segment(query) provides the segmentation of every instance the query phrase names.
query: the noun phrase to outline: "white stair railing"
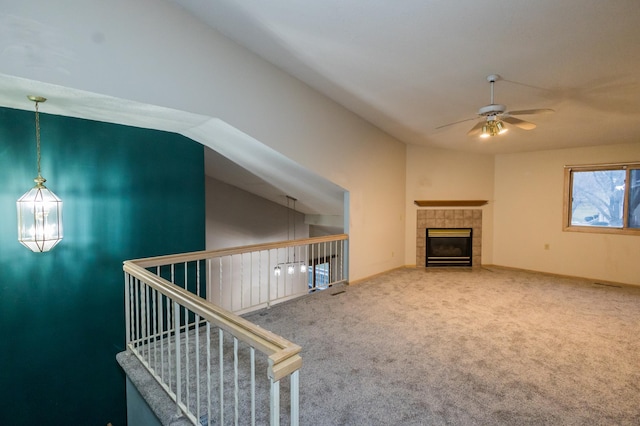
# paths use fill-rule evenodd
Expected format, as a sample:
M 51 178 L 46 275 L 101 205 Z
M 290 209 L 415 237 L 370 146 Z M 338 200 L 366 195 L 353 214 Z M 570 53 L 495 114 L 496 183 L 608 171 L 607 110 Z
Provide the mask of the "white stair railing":
M 242 418 L 242 423 L 278 425 L 281 419 L 293 425 L 298 424 L 299 390 L 300 347 L 241 318 L 236 314 L 269 306 L 346 280 L 346 235 L 326 237 L 167 256 L 124 262 L 127 345 L 176 403 L 176 414 L 183 413 L 195 425 L 223 424 L 233 418 L 235 425 Z M 289 395 L 288 406 L 280 407 L 281 379 L 290 378 L 281 391 Z M 266 375 L 255 374 L 259 370 L 266 371 Z M 304 264 L 306 271 L 299 267 Z
M 317 290 L 321 290 L 341 282 L 347 281 L 347 234 L 336 235 L 231 248 L 151 258 L 135 261 L 141 266 L 229 311 L 240 314 L 267 307 Z

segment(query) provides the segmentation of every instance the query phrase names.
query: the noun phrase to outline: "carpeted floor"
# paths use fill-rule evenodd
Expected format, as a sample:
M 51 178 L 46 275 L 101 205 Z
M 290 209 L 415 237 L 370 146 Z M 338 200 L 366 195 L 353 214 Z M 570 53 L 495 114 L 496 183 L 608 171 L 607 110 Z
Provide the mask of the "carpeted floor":
M 304 365 L 300 373 L 301 425 L 640 425 L 640 289 L 496 268 L 421 268 L 396 270 L 356 285 L 338 287 L 246 316 L 250 320 L 302 346 Z

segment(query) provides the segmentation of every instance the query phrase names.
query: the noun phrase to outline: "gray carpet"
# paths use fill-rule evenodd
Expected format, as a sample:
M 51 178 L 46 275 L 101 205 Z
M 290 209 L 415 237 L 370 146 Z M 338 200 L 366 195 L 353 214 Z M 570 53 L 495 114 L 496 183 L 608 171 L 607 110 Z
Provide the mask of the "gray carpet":
M 397 270 L 356 285 L 338 287 L 246 316 L 250 320 L 302 346 L 304 365 L 301 371 L 301 425 L 640 425 L 640 288 L 605 284 L 495 268 L 423 268 Z

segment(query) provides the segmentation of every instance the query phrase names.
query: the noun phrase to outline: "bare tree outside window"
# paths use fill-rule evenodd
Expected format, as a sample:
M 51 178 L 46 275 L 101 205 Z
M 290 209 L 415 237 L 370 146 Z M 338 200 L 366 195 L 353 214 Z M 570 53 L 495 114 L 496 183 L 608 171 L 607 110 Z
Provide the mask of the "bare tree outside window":
M 634 169 L 630 171 L 629 196 L 628 206 L 629 204 L 628 223 L 629 228 L 640 228 L 640 169 Z
M 623 207 L 625 183 L 625 170 L 606 170 L 604 171 L 594 171 L 574 172 L 573 176 L 571 225 L 579 225 L 623 227 Z

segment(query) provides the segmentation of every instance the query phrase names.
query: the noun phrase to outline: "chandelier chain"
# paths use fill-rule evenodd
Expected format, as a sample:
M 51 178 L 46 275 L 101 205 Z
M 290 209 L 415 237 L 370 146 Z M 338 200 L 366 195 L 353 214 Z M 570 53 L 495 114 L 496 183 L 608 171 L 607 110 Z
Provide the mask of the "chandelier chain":
M 41 178 L 41 163 L 40 140 L 40 128 L 39 115 L 38 106 L 39 102 L 37 100 L 35 103 L 35 114 L 36 136 L 36 142 L 37 162 L 38 178 Z

